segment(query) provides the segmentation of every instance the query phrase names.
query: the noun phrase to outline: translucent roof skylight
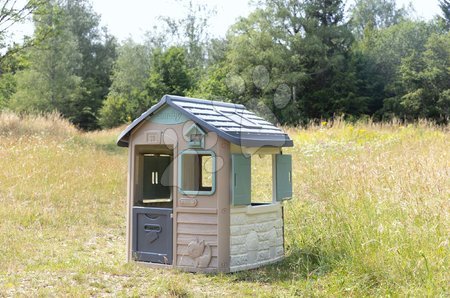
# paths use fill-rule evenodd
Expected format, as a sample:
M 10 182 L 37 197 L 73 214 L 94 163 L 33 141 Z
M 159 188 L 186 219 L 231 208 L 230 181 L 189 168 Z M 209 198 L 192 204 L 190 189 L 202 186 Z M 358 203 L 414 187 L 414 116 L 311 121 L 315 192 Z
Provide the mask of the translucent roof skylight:
M 235 112 L 230 112 L 220 111 L 220 113 L 229 119 L 238 124 L 241 126 L 247 127 L 250 128 L 259 128 L 262 127 L 253 121 L 246 118 L 243 117 L 245 117 L 243 114 Z

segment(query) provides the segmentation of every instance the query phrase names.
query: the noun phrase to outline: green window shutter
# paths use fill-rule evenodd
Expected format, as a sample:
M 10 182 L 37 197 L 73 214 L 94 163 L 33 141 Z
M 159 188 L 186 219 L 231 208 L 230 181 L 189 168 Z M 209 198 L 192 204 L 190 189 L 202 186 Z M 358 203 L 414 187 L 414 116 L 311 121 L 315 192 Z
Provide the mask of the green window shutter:
M 232 154 L 232 172 L 231 183 L 232 195 L 232 205 L 251 205 L 251 158 L 245 156 L 241 154 Z
M 276 157 L 276 201 L 281 201 L 293 198 L 292 197 L 292 155 L 283 155 L 277 154 Z

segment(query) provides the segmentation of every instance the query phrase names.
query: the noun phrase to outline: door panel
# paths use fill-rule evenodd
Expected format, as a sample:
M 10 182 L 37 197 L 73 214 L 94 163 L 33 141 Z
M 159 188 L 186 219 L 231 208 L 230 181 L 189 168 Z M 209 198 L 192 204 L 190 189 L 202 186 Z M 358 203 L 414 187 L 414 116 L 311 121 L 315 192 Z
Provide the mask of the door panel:
M 172 208 L 133 207 L 133 234 L 132 249 L 134 258 L 138 261 L 168 264 L 172 264 L 173 246 L 173 229 Z

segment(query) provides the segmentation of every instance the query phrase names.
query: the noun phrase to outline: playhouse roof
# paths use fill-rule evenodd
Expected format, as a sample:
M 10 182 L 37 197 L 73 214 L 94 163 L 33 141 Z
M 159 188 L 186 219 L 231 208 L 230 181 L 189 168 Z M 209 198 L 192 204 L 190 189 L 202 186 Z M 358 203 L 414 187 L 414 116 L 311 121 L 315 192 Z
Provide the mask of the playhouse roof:
M 268 146 L 281 147 L 292 147 L 293 143 L 289 136 L 276 126 L 251 112 L 242 105 L 208 100 L 197 99 L 171 95 L 165 95 L 157 104 L 153 106 L 130 124 L 120 135 L 117 141 L 117 145 L 124 147 L 128 147 L 129 134 L 143 121 L 165 106 L 170 106 L 206 130 L 215 132 L 219 136 L 236 145 L 250 147 Z

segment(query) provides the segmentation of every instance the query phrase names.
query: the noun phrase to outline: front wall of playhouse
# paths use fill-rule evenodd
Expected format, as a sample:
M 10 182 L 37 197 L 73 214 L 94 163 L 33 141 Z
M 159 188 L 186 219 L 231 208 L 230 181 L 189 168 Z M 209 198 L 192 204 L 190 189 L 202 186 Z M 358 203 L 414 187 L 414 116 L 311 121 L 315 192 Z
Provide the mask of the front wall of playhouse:
M 253 268 L 279 260 L 284 256 L 283 240 L 283 213 L 281 202 L 262 206 L 254 206 L 232 207 L 231 202 L 230 178 L 231 168 L 231 144 L 214 133 L 206 132 L 202 149 L 192 149 L 189 142 L 184 135 L 186 131 L 193 123 L 178 112 L 167 106 L 163 111 L 145 121 L 132 132 L 129 139 L 129 164 L 127 218 L 127 259 L 151 266 L 170 266 L 190 271 L 215 272 L 227 272 Z M 178 186 L 183 171 L 187 174 L 188 169 L 182 167 L 178 157 L 186 150 L 193 151 L 197 150 L 211 152 L 215 155 L 215 190 L 210 194 L 197 195 L 184 193 Z M 145 213 L 152 208 L 164 207 L 172 218 L 171 226 L 162 224 L 158 231 L 161 236 L 163 232 L 171 234 L 172 242 L 166 242 L 172 249 L 171 253 L 163 257 L 163 262 L 145 258 L 137 259 L 135 254 L 137 239 L 141 235 L 151 233 L 152 224 L 142 224 L 136 220 L 136 212 Z M 172 170 L 169 178 L 171 182 L 170 191 L 170 202 L 143 204 L 141 200 L 144 196 L 142 160 L 146 154 L 160 154 L 170 156 Z M 151 222 L 152 214 L 140 215 L 143 220 Z M 151 232 L 142 230 L 138 225 L 142 225 Z M 163 237 L 155 237 L 159 242 Z M 166 231 L 168 226 L 173 231 Z M 154 241 L 154 239 L 146 239 L 145 241 Z
M 227 200 L 221 200 L 217 198 L 229 198 L 229 143 L 213 134 L 208 134 L 205 139 L 204 147 L 216 155 L 216 164 L 221 165 L 217 169 L 216 175 L 215 192 L 210 195 L 187 195 L 182 193 L 177 186 L 180 175 L 178 157 L 183 150 L 188 150 L 188 142 L 183 135 L 183 131 L 192 123 L 176 112 L 170 109 L 161 120 L 151 118 L 134 131 L 130 138 L 129 147 L 129 162 L 130 166 L 128 216 L 128 241 L 127 248 L 129 260 L 133 260 L 133 228 L 133 207 L 137 206 L 141 188 L 138 180 L 141 175 L 139 167 L 139 152 L 151 152 L 153 147 L 165 147 L 172 151 L 172 200 L 173 208 L 172 212 L 173 220 L 173 255 L 172 266 L 192 271 L 228 271 L 229 265 L 229 217 L 230 207 Z M 156 262 L 147 264 L 157 266 Z M 171 112 L 173 117 L 178 120 L 171 120 Z

